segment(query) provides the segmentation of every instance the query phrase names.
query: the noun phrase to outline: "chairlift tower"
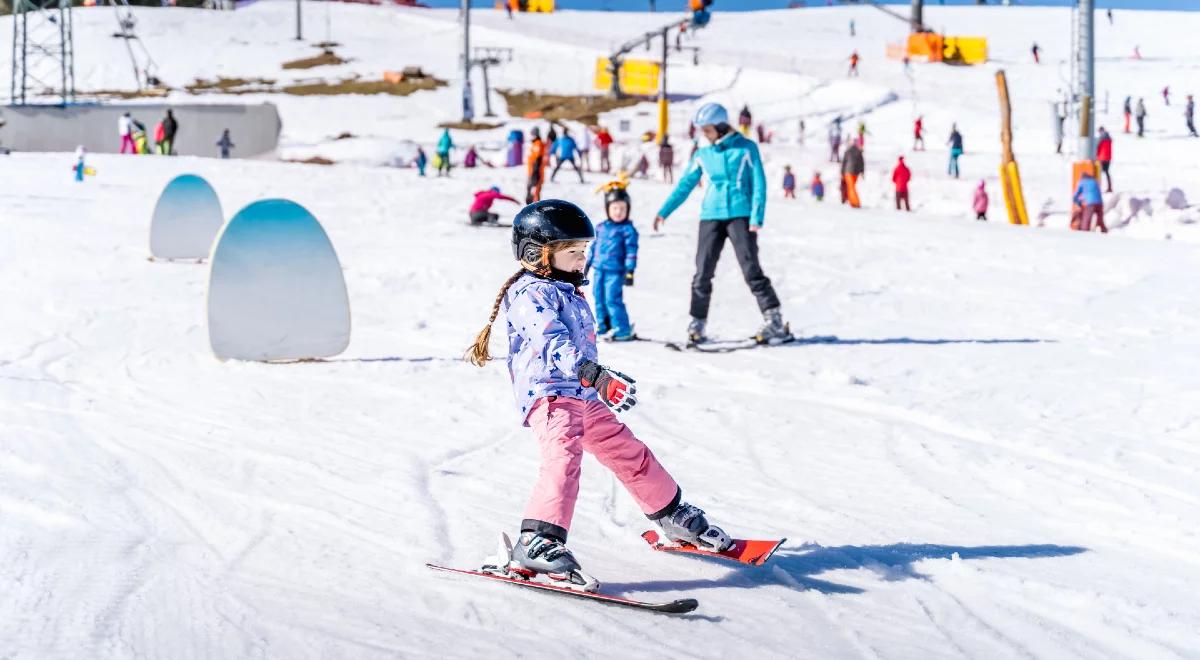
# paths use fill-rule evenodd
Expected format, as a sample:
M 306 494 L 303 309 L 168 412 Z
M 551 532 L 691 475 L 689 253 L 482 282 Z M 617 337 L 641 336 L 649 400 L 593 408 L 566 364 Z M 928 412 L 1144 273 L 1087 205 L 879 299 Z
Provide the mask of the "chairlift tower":
M 1091 159 L 1094 155 L 1095 113 L 1094 20 L 1094 0 L 1078 0 L 1074 14 L 1073 31 L 1076 36 L 1075 41 L 1073 68 L 1074 93 L 1078 106 L 1079 127 L 1077 156 L 1082 159 Z
M 495 117 L 490 102 L 490 91 L 489 68 L 512 61 L 512 49 L 495 47 L 473 47 L 472 65 L 481 69 L 484 86 L 483 92 L 485 103 L 485 117 Z
M 146 46 L 140 39 L 136 32 L 136 25 L 137 21 L 127 0 L 108 0 L 113 7 L 119 29 L 112 36 L 124 40 L 131 63 L 139 92 L 149 88 L 161 87 L 161 82 L 158 78 L 157 65 Z
M 59 97 L 59 104 L 66 105 L 75 101 L 74 58 L 71 0 L 13 0 L 13 43 L 10 88 L 10 103 L 17 105 L 35 105 L 37 97 Z

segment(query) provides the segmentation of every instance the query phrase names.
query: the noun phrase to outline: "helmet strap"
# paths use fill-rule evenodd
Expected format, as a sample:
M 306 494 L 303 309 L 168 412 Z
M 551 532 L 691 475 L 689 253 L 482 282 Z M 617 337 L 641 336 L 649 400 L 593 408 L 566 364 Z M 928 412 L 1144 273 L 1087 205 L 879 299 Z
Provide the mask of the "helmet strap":
M 521 261 L 522 266 L 528 270 L 540 276 L 546 277 L 551 273 L 552 269 L 550 263 L 550 259 L 551 251 L 549 245 L 543 245 L 540 249 L 540 255 L 537 263 L 524 260 Z

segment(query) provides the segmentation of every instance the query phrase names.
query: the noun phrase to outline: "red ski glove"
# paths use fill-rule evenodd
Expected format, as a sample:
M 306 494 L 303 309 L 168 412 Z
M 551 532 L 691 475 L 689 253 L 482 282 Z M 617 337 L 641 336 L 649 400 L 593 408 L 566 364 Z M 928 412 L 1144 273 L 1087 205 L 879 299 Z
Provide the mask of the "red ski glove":
M 606 368 L 594 362 L 587 361 L 578 368 L 579 382 L 585 387 L 595 388 L 601 400 L 616 413 L 628 410 L 638 403 L 635 396 L 636 390 L 633 379 L 621 373 Z

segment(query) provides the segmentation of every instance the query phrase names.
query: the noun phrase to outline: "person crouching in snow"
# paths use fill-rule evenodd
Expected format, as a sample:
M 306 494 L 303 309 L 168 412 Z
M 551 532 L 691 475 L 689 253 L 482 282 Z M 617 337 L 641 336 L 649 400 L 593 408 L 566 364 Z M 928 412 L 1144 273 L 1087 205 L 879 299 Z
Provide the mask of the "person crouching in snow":
M 821 178 L 820 172 L 814 172 L 813 180 L 810 183 L 810 190 L 812 195 L 818 202 L 823 201 L 825 191 L 824 188 L 824 184 Z
M 795 177 L 791 169 L 790 165 L 785 165 L 784 169 L 783 184 L 784 197 L 795 199 Z
M 596 240 L 590 244 L 585 269 L 585 275 L 595 268 L 593 292 L 597 321 L 596 335 L 605 335 L 611 332 L 611 341 L 630 341 L 636 339 L 623 298 L 623 286 L 633 286 L 637 258 L 639 233 L 629 218 L 631 207 L 631 199 L 625 187 L 613 187 L 606 192 L 604 200 L 607 219 L 598 226 Z
M 512 248 L 521 268 L 502 285 L 487 323 L 468 350 L 466 360 L 482 368 L 490 361 L 489 344 L 492 325 L 502 309 L 507 319 L 508 369 L 523 426 L 532 427 L 543 460 L 520 526 L 520 536 L 507 555 L 504 570 L 528 577 L 541 573 L 565 586 L 591 591 L 600 585 L 586 573 L 566 545 L 579 489 L 582 452 L 591 453 L 620 480 L 644 514 L 658 525 L 669 540 L 719 552 L 732 547 L 732 539 L 721 529 L 709 524 L 703 510 L 683 501 L 681 488 L 649 449 L 614 415 L 637 404 L 634 379 L 598 363 L 594 317 L 582 293 L 587 243 L 595 238 L 594 226 L 581 208 L 561 200 L 545 200 L 525 206 L 514 219 Z
M 1082 209 L 1079 226 L 1079 230 L 1086 232 L 1091 231 L 1093 217 L 1102 233 L 1107 233 L 1107 228 L 1103 220 L 1104 212 L 1102 195 L 1099 184 L 1092 172 L 1085 170 L 1082 174 L 1073 197 L 1073 202 Z
M 498 214 L 489 211 L 495 201 L 504 200 L 518 204 L 521 203 L 517 200 L 501 193 L 500 188 L 495 185 L 487 190 L 476 192 L 469 213 L 469 219 L 471 224 L 475 226 L 486 224 L 498 224 Z

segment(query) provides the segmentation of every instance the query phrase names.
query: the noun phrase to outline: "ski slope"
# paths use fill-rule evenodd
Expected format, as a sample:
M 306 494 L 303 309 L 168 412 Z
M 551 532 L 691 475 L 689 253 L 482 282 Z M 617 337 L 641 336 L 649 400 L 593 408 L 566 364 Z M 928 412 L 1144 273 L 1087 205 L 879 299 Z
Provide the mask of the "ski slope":
M 340 147 L 361 160 L 325 167 L 267 161 L 90 156 L 98 176 L 74 185 L 71 153 L 0 156 L 0 301 L 0 658 L 322 658 L 751 656 L 773 658 L 1194 658 L 1200 651 L 1200 487 L 1200 306 L 1194 288 L 1200 250 L 1191 239 L 1196 210 L 1159 211 L 1170 185 L 1199 200 L 1192 145 L 1165 119 L 1141 142 L 1116 134 L 1116 188 L 1155 200 L 1156 212 L 1106 236 L 1069 233 L 1054 214 L 1042 229 L 970 221 L 968 195 L 980 177 L 989 180 L 993 221 L 1003 216 L 994 182 L 999 146 L 991 68 L 916 67 L 913 83 L 879 54 L 901 25 L 878 13 L 858 8 L 719 15 L 697 40 L 707 50 L 693 87 L 723 81 L 704 97 L 751 104 L 786 140 L 764 149 L 771 189 L 761 254 L 795 332 L 824 341 L 721 355 L 676 354 L 650 342 L 600 346 L 602 361 L 638 379 L 640 405 L 624 418 L 715 522 L 742 536 L 790 538 L 768 567 L 753 569 L 653 553 L 639 537 L 648 522 L 611 476 L 588 457 L 571 542 L 577 557 L 612 593 L 648 600 L 699 598 L 697 613 L 673 619 L 436 575 L 423 562 L 472 567 L 517 525 L 539 461 L 530 433 L 520 426 L 502 364 L 480 370 L 459 361 L 513 267 L 507 232 L 465 226 L 470 193 L 493 184 L 520 191 L 521 170 L 456 170 L 450 180 L 372 164 L 388 140 L 433 143 L 437 121 L 456 118 L 456 88 L 404 97 L 268 98 L 281 104 L 286 155 L 329 148 L 328 137 L 348 128 L 365 138 Z M 147 262 L 150 214 L 163 184 L 187 171 L 212 181 L 228 216 L 257 198 L 291 197 L 322 221 L 344 266 L 355 328 L 348 352 L 323 364 L 219 363 L 210 353 L 204 317 L 205 266 Z M 988 35 L 1020 101 L 1016 146 L 1032 209 L 1044 195 L 1065 210 L 1066 162 L 1053 155 L 1047 116 L 1057 69 L 1026 65 L 1028 42 L 1035 37 L 1051 59 L 1064 55 L 1065 10 L 929 8 L 933 24 Z M 172 19 L 160 37 L 188 47 L 151 49 L 180 78 L 257 74 L 310 51 L 287 40 L 288 3 L 261 2 L 234 13 L 142 10 Z M 625 293 L 639 335 L 676 340 L 685 328 L 699 201 L 692 199 L 655 235 L 648 225 L 668 186 L 636 180 L 630 192 L 642 243 L 637 285 Z M 574 66 L 659 18 L 574 12 L 514 20 L 478 11 L 479 40 L 562 51 L 530 64 L 521 50 L 500 84 L 565 91 L 591 84 Z M 1155 122 L 1163 79 L 1179 94 L 1196 81 L 1193 14 L 1117 12 L 1125 36 L 1101 43 L 1101 85 L 1146 96 Z M 410 63 L 453 77 L 454 12 L 335 6 L 334 35 L 361 74 Z M 824 125 L 812 120 L 806 145 L 794 142 L 795 118 L 814 112 L 868 111 L 866 209 L 779 198 L 776 188 L 784 162 L 802 179 L 824 159 Z M 730 254 L 718 269 L 710 327 L 717 336 L 742 336 L 758 326 L 758 313 Z M 884 180 L 917 112 L 926 114 L 930 151 L 912 155 L 915 214 L 891 212 Z M 956 119 L 968 142 L 962 181 L 945 181 L 939 135 Z M 582 186 L 566 176 L 545 190 L 602 214 L 593 176 Z M 857 18 L 863 78 L 842 79 L 848 18 Z M 96 87 L 113 84 L 124 69 L 97 57 L 80 76 Z M 80 56 L 93 13 L 79 10 Z M 272 24 L 281 32 L 278 43 L 251 43 Z M 1147 60 L 1119 60 L 1136 40 Z

